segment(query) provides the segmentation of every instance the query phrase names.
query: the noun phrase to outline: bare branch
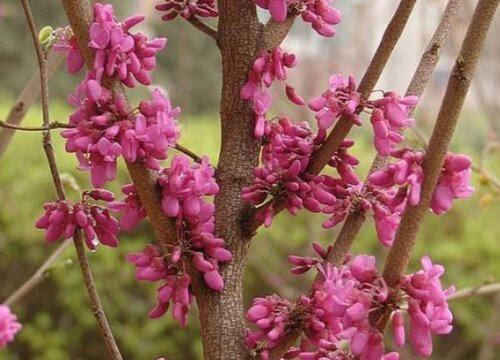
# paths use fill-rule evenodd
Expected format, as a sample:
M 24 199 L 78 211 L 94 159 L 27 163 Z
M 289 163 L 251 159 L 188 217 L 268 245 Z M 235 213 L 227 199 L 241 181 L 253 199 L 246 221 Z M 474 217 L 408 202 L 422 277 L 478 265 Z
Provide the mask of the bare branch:
M 73 239 L 76 249 L 84 279 L 91 302 L 93 311 L 99 325 L 111 359 L 116 360 L 122 360 L 122 357 L 115 341 L 100 301 L 95 285 L 90 267 L 87 260 L 81 235 L 81 230 L 78 228 Z M 44 55 L 40 44 L 38 41 L 38 33 L 31 11 L 28 0 L 20 0 L 22 4 L 30 30 L 37 56 L 40 74 L 40 80 L 42 99 L 42 103 L 43 125 L 46 129 L 50 128 L 48 85 L 46 59 Z M 59 200 L 65 200 L 66 198 L 62 181 L 59 174 L 55 157 L 51 142 L 50 130 L 43 131 L 43 145 Z
M 202 162 L 202 157 L 201 157 L 195 153 L 183 146 L 179 144 L 175 144 L 175 149 L 179 151 L 192 158 L 195 162 L 200 163 Z
M 26 131 L 31 132 L 46 131 L 51 129 L 64 128 L 73 128 L 73 126 L 64 123 L 58 122 L 54 122 L 50 123 L 48 127 L 33 127 L 21 126 L 8 123 L 0 120 L 0 128 L 11 129 L 9 130 L 20 131 Z
M 422 188 L 422 194 L 420 202 L 417 206 L 408 206 L 405 211 L 395 237 L 394 244 L 389 253 L 384 269 L 383 275 L 388 285 L 395 286 L 406 270 L 416 239 L 418 231 L 428 209 L 457 121 L 474 73 L 490 25 L 500 0 L 480 0 L 478 4 L 454 68 L 450 77 L 445 95 L 441 107 L 429 144 L 426 156 L 422 165 L 425 176 Z
M 186 20 L 193 25 L 193 26 L 207 35 L 216 41 L 217 41 L 218 34 L 216 29 L 212 28 L 211 26 L 206 23 L 202 21 L 197 17 L 193 16 Z
M 12 294 L 7 298 L 4 304 L 11 306 L 17 303 L 28 294 L 37 286 L 43 282 L 54 265 L 54 264 L 64 251 L 72 244 L 73 240 L 72 239 L 68 239 L 58 246 L 58 247 L 45 261 L 26 282 L 25 282 Z
M 447 300 L 450 301 L 458 300 L 476 296 L 484 296 L 494 294 L 500 292 L 500 283 L 493 283 L 491 284 L 485 284 L 469 288 L 462 289 L 457 291 L 452 295 L 448 296 Z

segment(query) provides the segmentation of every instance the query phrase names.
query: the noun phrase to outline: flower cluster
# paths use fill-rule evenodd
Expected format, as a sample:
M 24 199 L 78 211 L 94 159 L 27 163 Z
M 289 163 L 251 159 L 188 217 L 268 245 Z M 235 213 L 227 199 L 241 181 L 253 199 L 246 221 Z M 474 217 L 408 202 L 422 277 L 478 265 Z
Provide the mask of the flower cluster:
M 258 328 L 254 331 L 248 330 L 246 337 L 247 345 L 259 353 L 261 359 L 267 359 L 271 351 L 280 344 L 292 329 L 300 328 L 305 331 L 299 348 L 291 348 L 284 357 L 288 359 L 330 359 L 341 360 L 354 357 L 363 359 L 384 360 L 398 360 L 400 355 L 394 352 L 385 353 L 382 333 L 371 324 L 370 315 L 376 311 L 393 311 L 393 319 L 395 342 L 399 347 L 404 344 L 404 322 L 402 309 L 407 308 L 410 316 L 410 336 L 413 347 L 419 355 L 428 356 L 432 350 L 431 333 L 444 334 L 450 332 L 452 317 L 445 299 L 453 290 L 442 291 L 440 279 L 444 269 L 440 266 L 433 265 L 427 257 L 423 259 L 424 270 L 407 276 L 402 281 L 396 294 L 389 296 L 388 288 L 377 270 L 374 257 L 363 255 L 358 256 L 339 267 L 322 263 L 327 251 L 316 244 L 321 259 L 294 257 L 289 258 L 295 266 L 293 272 L 298 274 L 314 267 L 318 269 L 319 275 L 308 295 L 301 295 L 294 304 L 275 295 L 264 298 L 257 298 L 247 313 L 246 319 Z M 340 342 L 344 342 L 349 346 L 342 346 Z
M 308 104 L 310 109 L 317 112 L 316 117 L 320 131 L 325 132 L 329 128 L 334 125 L 335 121 L 342 116 L 348 116 L 354 124 L 361 125 L 361 121 L 359 116 L 356 111 L 361 102 L 361 96 L 356 90 L 356 84 L 354 79 L 351 75 L 347 78 L 337 74 L 330 76 L 329 87 L 321 96 L 313 98 Z
M 254 170 L 254 183 L 242 189 L 242 198 L 255 205 L 263 204 L 268 197 L 272 196 L 272 201 L 279 199 L 283 200 L 289 212 L 295 214 L 303 207 L 315 213 L 321 212 L 325 206 L 332 206 L 336 201 L 335 196 L 327 184 L 334 179 L 326 175 L 318 176 L 307 173 L 310 156 L 313 152 L 316 145 L 315 141 L 316 137 L 306 122 L 294 124 L 284 117 L 275 122 L 268 123 L 265 133 L 265 144 L 262 151 L 262 158 L 263 166 Z M 334 155 L 331 164 L 340 166 L 344 175 L 348 169 L 344 161 L 348 156 L 344 147 L 343 152 Z M 265 221 L 266 226 L 270 226 L 273 215 L 272 206 L 266 206 L 256 215 Z
M 164 280 L 165 282 L 158 290 L 158 305 L 148 314 L 152 318 L 157 318 L 163 315 L 169 308 L 171 302 L 172 304 L 172 316 L 185 327 L 190 306 L 193 300 L 193 297 L 189 289 L 190 283 L 190 279 L 189 275 L 179 271 L 178 267 L 169 265 L 166 256 L 163 256 L 159 248 L 153 245 L 149 245 L 141 252 L 127 255 L 127 260 L 136 265 L 136 279 L 142 281 L 149 281 L 154 282 Z M 179 254 L 172 254 L 172 263 L 179 261 Z
M 91 26 L 89 32 L 90 40 L 88 46 L 95 50 L 94 70 L 100 80 L 102 75 L 110 76 L 117 76 L 127 87 L 135 87 L 136 81 L 144 85 L 151 85 L 150 71 L 153 70 L 156 64 L 156 53 L 165 47 L 167 40 L 164 38 L 157 38 L 149 41 L 147 37 L 140 33 L 132 34 L 129 31 L 132 27 L 142 22 L 146 18 L 142 15 L 135 15 L 128 18 L 121 22 L 118 22 L 115 17 L 112 5 L 96 3 L 94 7 L 94 22 Z
M 332 0 L 253 0 L 260 8 L 268 9 L 273 19 L 278 22 L 284 22 L 288 15 L 291 14 L 292 16 L 301 15 L 304 21 L 311 24 L 314 30 L 318 32 L 321 35 L 327 37 L 333 37 L 336 32 L 333 26 L 341 22 L 341 15 L 338 10 L 331 6 Z
M 205 202 L 204 197 L 217 195 L 219 188 L 213 177 L 214 169 L 210 166 L 206 157 L 198 164 L 192 164 L 187 156 L 177 156 L 172 159 L 171 166 L 161 171 L 159 181 L 162 192 L 162 209 L 166 216 L 175 219 L 177 243 L 167 245 L 166 254 L 162 255 L 157 247 L 150 245 L 143 252 L 129 255 L 128 260 L 137 266 L 136 276 L 137 280 L 157 281 L 161 280 L 166 282 L 158 289 L 158 305 L 150 314 L 151 318 L 156 318 L 164 314 L 173 302 L 173 317 L 183 325 L 186 324 L 189 307 L 193 297 L 190 288 L 190 276 L 186 273 L 187 261 L 194 265 L 195 269 L 201 273 L 207 286 L 216 291 L 221 291 L 224 287 L 224 282 L 219 271 L 219 264 L 230 261 L 232 257 L 231 253 L 224 248 L 225 242 L 214 235 L 214 204 Z M 126 189 L 129 195 L 125 203 L 119 204 L 129 215 L 134 222 L 140 218 L 142 207 L 135 197 L 133 189 Z
M 146 211 L 142 204 L 133 184 L 127 184 L 122 187 L 122 193 L 127 197 L 122 201 L 114 201 L 108 204 L 110 208 L 114 211 L 123 213 L 120 223 L 121 228 L 126 231 L 129 231 L 135 228 L 140 221 L 147 216 Z
M 179 15 L 185 19 L 189 19 L 195 16 L 204 17 L 218 17 L 217 5 L 215 0 L 165 0 L 165 2 L 154 7 L 158 10 L 166 12 L 161 18 L 165 21 L 169 21 L 175 19 Z
M 22 329 L 22 325 L 17 321 L 17 316 L 11 312 L 9 306 L 0 303 L 0 349 L 5 347 L 14 340 L 16 334 Z
M 172 108 L 170 101 L 158 90 L 154 90 L 152 101 L 141 101 L 137 113 L 129 112 L 124 97 L 119 94 L 113 98 L 111 91 L 101 85 L 90 74 L 79 86 L 69 101 L 78 109 L 70 116 L 69 123 L 73 128 L 62 131 L 61 135 L 67 139 L 66 146 L 66 151 L 76 153 L 81 169 L 90 170 L 93 187 L 101 187 L 108 181 L 112 181 L 116 175 L 116 160 L 121 155 L 129 162 L 143 160 L 150 169 L 160 170 L 159 160 L 164 160 L 167 156 L 167 148 L 174 146 L 179 134 L 175 117 L 180 112 L 179 108 Z
M 371 107 L 373 110 L 370 120 L 374 131 L 374 146 L 381 155 L 388 156 L 397 144 L 401 143 L 405 139 L 401 133 L 404 129 L 413 124 L 413 119 L 409 118 L 410 111 L 415 107 L 418 101 L 418 96 L 411 96 L 401 97 L 397 94 L 393 92 L 387 92 L 382 99 L 367 102 L 367 106 Z
M 410 319 L 410 341 L 416 353 L 422 356 L 430 356 L 432 352 L 432 333 L 439 334 L 447 334 L 451 332 L 453 316 L 448 306 L 446 298 L 454 292 L 453 286 L 445 290 L 442 289 L 440 278 L 444 273 L 444 267 L 440 265 L 434 265 L 429 257 L 424 257 L 422 260 L 423 269 L 413 274 L 405 276 L 402 285 L 402 289 L 410 296 L 408 312 Z M 399 316 L 393 318 L 393 328 L 395 333 L 399 335 L 398 346 L 403 346 L 405 341 L 403 319 Z
M 118 246 L 118 240 L 117 235 L 120 230 L 119 222 L 110 213 L 109 209 L 103 206 L 91 203 L 90 199 L 101 201 L 108 203 L 114 200 L 114 196 L 111 192 L 101 189 L 96 189 L 91 191 L 87 191 L 82 194 L 82 201 L 74 204 L 63 200 L 44 204 L 44 214 L 36 221 L 36 228 L 46 230 L 45 238 L 48 244 L 60 238 L 70 238 L 74 236 L 75 231 L 79 228 L 83 230 L 86 243 L 89 249 L 94 250 L 99 243 L 107 246 L 114 247 Z
M 296 64 L 296 59 L 295 55 L 284 52 L 278 47 L 268 51 L 263 51 L 255 61 L 248 77 L 248 81 L 240 91 L 241 98 L 245 100 L 252 100 L 255 117 L 255 136 L 260 137 L 264 134 L 266 118 L 265 117 L 272 103 L 272 98 L 271 94 L 262 90 L 263 86 L 270 87 L 275 80 L 283 82 L 287 79 L 286 68 L 293 68 Z M 286 84 L 286 94 L 291 101 L 298 105 L 303 105 L 304 101 L 296 92 L 292 86 Z
M 398 195 L 400 203 L 406 197 L 410 205 L 415 206 L 420 202 L 421 188 L 424 178 L 424 173 L 422 168 L 422 164 L 425 156 L 424 152 L 405 148 L 391 152 L 392 157 L 399 160 L 395 163 L 390 163 L 385 167 L 371 174 L 369 178 L 369 183 L 379 188 L 388 189 L 399 185 Z M 470 158 L 464 155 L 448 153 L 446 157 L 438 180 L 438 184 L 433 195 L 430 206 L 434 213 L 438 214 L 442 214 L 449 210 L 454 199 L 468 198 L 475 190 L 470 186 L 471 162 Z M 405 197 L 402 192 L 407 193 Z

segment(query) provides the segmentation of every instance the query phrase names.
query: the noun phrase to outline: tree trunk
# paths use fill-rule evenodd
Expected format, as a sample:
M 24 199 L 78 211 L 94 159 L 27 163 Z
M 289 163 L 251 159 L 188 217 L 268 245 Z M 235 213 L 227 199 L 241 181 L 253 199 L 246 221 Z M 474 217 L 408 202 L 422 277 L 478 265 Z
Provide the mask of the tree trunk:
M 215 197 L 216 213 L 216 234 L 225 239 L 227 246 L 233 254 L 233 260 L 222 269 L 226 287 L 221 293 L 207 291 L 197 294 L 203 336 L 204 360 L 234 360 L 245 359 L 249 357 L 244 341 L 244 316 L 242 286 L 243 270 L 251 235 L 246 233 L 242 224 L 246 222 L 251 210 L 250 206 L 242 201 L 240 196 L 242 187 L 252 182 L 252 170 L 257 165 L 260 141 L 253 136 L 254 122 L 252 109 L 250 103 L 241 99 L 239 95 L 241 88 L 247 80 L 248 73 L 255 58 L 260 25 L 257 18 L 255 5 L 250 0 L 219 0 L 219 12 L 218 43 L 222 56 L 223 82 L 220 113 L 221 117 L 222 142 L 217 170 L 217 181 L 220 187 L 220 193 Z

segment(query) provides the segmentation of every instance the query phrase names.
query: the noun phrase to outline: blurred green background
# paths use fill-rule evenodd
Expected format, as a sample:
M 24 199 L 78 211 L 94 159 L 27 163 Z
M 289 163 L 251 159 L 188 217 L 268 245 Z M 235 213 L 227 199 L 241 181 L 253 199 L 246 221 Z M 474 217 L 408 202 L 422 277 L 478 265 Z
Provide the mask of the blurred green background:
M 125 254 L 140 250 L 154 239 L 148 222 L 144 222 L 134 232 L 123 234 L 118 249 L 100 248 L 89 256 L 104 306 L 125 358 L 130 359 L 201 359 L 201 344 L 195 305 L 187 329 L 182 329 L 167 316 L 157 320 L 148 320 L 147 313 L 155 304 L 156 290 L 154 285 L 135 282 L 132 267 L 124 261 Z M 79 267 L 75 262 L 74 250 L 70 247 L 55 265 L 46 281 L 13 308 L 24 326 L 13 344 L 0 352 L 0 360 L 99 360 L 107 357 L 88 302 Z M 42 232 L 35 229 L 33 224 L 40 214 L 42 203 L 55 199 L 39 133 L 18 133 L 0 161 L 0 303 L 25 281 L 57 246 L 44 244 Z M 143 31 L 170 38 L 167 49 L 159 55 L 159 65 L 154 77 L 155 83 L 168 90 L 174 104 L 183 107 L 180 123 L 182 128 L 181 144 L 200 154 L 208 154 L 215 164 L 218 155 L 220 134 L 218 116 L 220 64 L 217 52 L 210 42 L 182 21 L 164 25 L 155 13 Z M 443 282 L 462 288 L 500 280 L 500 209 L 499 194 L 476 173 L 473 181 L 477 191 L 471 199 L 456 202 L 452 210 L 441 217 L 428 214 L 410 267 L 417 269 L 421 255 L 430 254 L 435 262 L 445 264 L 447 269 Z M 296 218 L 284 213 L 277 218 L 271 229 L 260 230 L 252 245 L 245 278 L 245 298 L 248 305 L 253 297 L 277 293 L 292 299 L 310 286 L 310 278 L 290 276 L 286 259 L 287 254 L 311 253 L 310 243 L 317 240 L 325 245 L 335 239 L 338 228 L 326 231 L 321 228 L 322 216 L 301 213 Z M 468 154 L 492 174 L 500 177 L 500 153 L 494 145 L 498 135 L 498 82 L 497 44 L 490 40 L 479 70 L 479 81 L 474 84 L 459 125 L 451 150 Z M 305 47 L 312 33 L 307 27 L 296 26 L 285 48 L 298 52 L 305 59 L 291 75 L 291 80 L 307 99 L 325 89 L 329 72 L 340 71 L 361 75 L 378 38 L 375 34 L 365 48 L 339 50 L 353 39 L 367 38 L 366 34 L 360 38 L 355 24 L 348 24 L 335 40 Z M 500 359 L 500 295 L 460 300 L 451 304 L 456 318 L 452 335 L 435 338 L 436 350 L 432 359 Z M 35 69 L 34 54 L 18 1 L 0 1 L 0 80 L 0 119 L 5 119 L 16 97 Z M 454 36 L 416 115 L 418 127 L 425 135 L 430 132 L 449 69 L 446 65 L 456 52 L 464 29 L 459 28 Z M 50 83 L 52 120 L 65 121 L 72 110 L 63 100 L 82 76 L 68 76 L 62 66 Z M 76 157 L 64 152 L 64 143 L 54 130 L 54 144 L 61 171 L 74 179 L 83 190 L 89 187 L 88 174 L 76 170 Z M 32 1 L 33 10 L 39 24 L 57 27 L 66 23 L 58 0 Z M 365 126 L 354 130 L 351 136 L 358 141 L 353 151 L 361 158 L 360 175 L 364 176 L 374 155 L 368 121 Z M 387 252 L 376 240 L 372 221 L 368 220 L 352 251 L 373 253 L 382 261 Z M 295 119 L 314 121 L 310 112 L 290 107 L 279 92 L 274 113 L 284 112 Z M 383 88 L 403 90 L 410 76 L 400 76 L 395 64 L 382 81 Z M 151 10 L 154 1 L 115 1 L 120 16 L 139 10 Z M 348 16 L 367 16 L 359 2 L 340 5 Z M 35 105 L 22 124 L 36 126 L 41 123 L 41 110 Z M 129 180 L 122 163 L 118 180 L 108 187 L 116 192 Z M 379 25 L 381 30 L 397 1 L 376 0 L 389 6 Z M 413 26 L 423 39 L 419 44 L 423 49 L 431 29 Z M 442 8 L 442 1 L 423 1 L 423 11 Z M 136 89 L 128 93 L 133 102 L 147 95 L 148 90 Z M 400 71 L 411 75 L 413 63 L 419 61 L 417 56 Z M 318 58 L 312 55 L 318 46 L 329 55 Z M 403 46 L 395 52 L 395 59 L 405 58 L 406 51 Z M 410 350 L 403 349 L 403 359 L 415 359 Z M 321 71 L 310 66 L 315 59 L 325 67 Z M 417 139 L 409 132 L 407 141 L 414 143 Z M 68 190 L 73 200 L 79 197 L 75 191 Z M 484 149 L 490 146 L 494 149 L 484 157 Z M 467 19 L 471 12 L 464 11 L 462 18 Z M 493 31 L 498 34 L 498 23 Z

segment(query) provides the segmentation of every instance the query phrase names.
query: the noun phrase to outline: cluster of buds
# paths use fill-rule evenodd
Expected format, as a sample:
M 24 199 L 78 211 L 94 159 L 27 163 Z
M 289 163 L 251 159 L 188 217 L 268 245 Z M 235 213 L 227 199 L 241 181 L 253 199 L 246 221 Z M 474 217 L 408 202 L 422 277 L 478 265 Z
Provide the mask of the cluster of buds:
M 272 98 L 271 94 L 262 90 L 263 86 L 270 87 L 274 81 L 284 82 L 287 78 L 287 73 L 286 68 L 292 68 L 296 66 L 296 59 L 295 55 L 284 52 L 278 47 L 268 51 L 264 51 L 257 57 L 249 74 L 247 82 L 241 90 L 240 95 L 243 100 L 252 100 L 255 117 L 255 130 L 254 135 L 257 137 L 262 137 L 264 133 L 266 125 L 266 114 L 272 103 Z M 296 92 L 292 86 L 286 84 L 286 94 L 290 101 L 298 105 L 303 105 L 304 101 Z
M 108 203 L 114 200 L 114 196 L 111 192 L 101 189 L 94 189 L 96 190 L 87 191 L 82 194 L 82 201 L 74 204 L 64 200 L 44 204 L 44 214 L 36 221 L 36 227 L 46 231 L 45 239 L 47 243 L 51 243 L 61 238 L 72 238 L 78 228 L 83 230 L 86 243 L 89 249 L 94 250 L 99 243 L 107 246 L 114 247 L 118 246 L 118 242 L 117 235 L 120 230 L 119 222 L 110 214 L 110 210 L 106 207 L 96 204 L 90 202 L 91 199 Z
M 294 304 L 275 295 L 264 298 L 257 298 L 247 313 L 246 319 L 257 326 L 257 330 L 248 330 L 246 338 L 247 345 L 259 353 L 261 359 L 268 359 L 271 351 L 280 345 L 289 331 L 299 328 L 304 330 L 299 348 L 290 348 L 284 358 L 289 359 L 298 358 L 302 360 L 327 359 L 341 360 L 354 357 L 377 360 L 399 360 L 399 354 L 395 352 L 385 353 L 382 333 L 371 324 L 370 313 L 384 310 L 393 312 L 393 323 L 395 342 L 398 347 L 404 345 L 404 320 L 403 309 L 407 309 L 410 317 L 410 332 L 411 342 L 418 355 L 428 356 L 432 347 L 431 333 L 444 334 L 450 332 L 452 317 L 446 301 L 447 296 L 452 293 L 453 289 L 443 290 L 440 281 L 443 270 L 442 266 L 432 264 L 426 256 L 422 261 L 424 269 L 416 273 L 405 276 L 397 287 L 397 293 L 391 296 L 383 279 L 377 270 L 374 257 L 365 255 L 358 256 L 339 266 L 324 263 L 328 251 L 316 243 L 315 248 L 320 258 L 304 258 L 291 255 L 290 260 L 295 266 L 292 273 L 301 274 L 313 268 L 318 269 L 318 275 L 308 296 L 302 294 Z M 346 347 L 340 343 L 345 341 Z
M 218 17 L 217 5 L 215 0 L 165 0 L 165 2 L 155 6 L 156 10 L 166 13 L 160 18 L 165 21 L 169 21 L 175 19 L 178 15 L 186 19 L 190 19 L 196 16 L 205 18 L 210 17 Z
M 397 195 L 394 198 L 394 203 L 403 202 L 406 198 L 410 205 L 415 206 L 420 202 L 422 184 L 424 179 L 424 174 L 422 166 L 425 156 L 425 152 L 405 148 L 400 150 L 391 151 L 391 157 L 398 159 L 396 163 L 390 163 L 383 168 L 371 174 L 368 180 L 370 184 L 381 189 L 387 189 L 398 187 Z M 446 157 L 438 180 L 438 184 L 433 194 L 430 206 L 432 211 L 437 214 L 442 214 L 449 210 L 454 199 L 459 199 L 466 198 L 472 195 L 474 188 L 470 186 L 471 164 L 471 159 L 465 155 L 448 153 Z
M 140 281 L 149 281 L 151 282 L 164 281 L 163 285 L 158 288 L 158 304 L 149 314 L 150 318 L 157 319 L 167 312 L 172 302 L 172 315 L 175 320 L 179 321 L 182 326 L 186 326 L 190 306 L 193 300 L 193 296 L 190 290 L 190 276 L 180 271 L 175 264 L 180 260 L 178 254 L 171 254 L 172 263 L 170 266 L 166 256 L 162 255 L 160 249 L 153 245 L 148 245 L 142 252 L 129 254 L 127 260 L 136 265 L 136 279 Z
M 120 221 L 120 225 L 123 230 L 129 231 L 135 228 L 141 220 L 145 218 L 147 215 L 146 211 L 137 193 L 133 184 L 127 184 L 122 187 L 122 192 L 125 196 L 125 199 L 122 201 L 116 201 L 109 203 L 109 207 L 114 211 L 123 213 Z
M 111 91 L 101 85 L 91 74 L 78 86 L 77 90 L 70 100 L 77 109 L 70 117 L 69 123 L 73 128 L 62 131 L 61 135 L 67 139 L 66 151 L 76 153 L 81 169 L 90 170 L 93 187 L 101 187 L 108 181 L 112 181 L 116 176 L 116 159 L 121 155 L 129 162 L 143 160 L 149 168 L 156 170 L 160 169 L 159 161 L 167 158 L 167 148 L 174 146 L 179 136 L 179 132 L 175 118 L 180 112 L 179 108 L 172 108 L 170 101 L 158 90 L 154 90 L 152 101 L 141 101 L 137 113 L 129 112 L 124 97 L 120 95 L 113 97 Z
M 334 26 L 341 22 L 341 13 L 331 5 L 332 0 L 253 0 L 260 7 L 269 10 L 272 18 L 277 22 L 284 22 L 288 15 L 292 16 L 301 15 L 304 21 L 311 24 L 314 30 L 319 34 L 326 37 L 333 37 L 336 32 Z

